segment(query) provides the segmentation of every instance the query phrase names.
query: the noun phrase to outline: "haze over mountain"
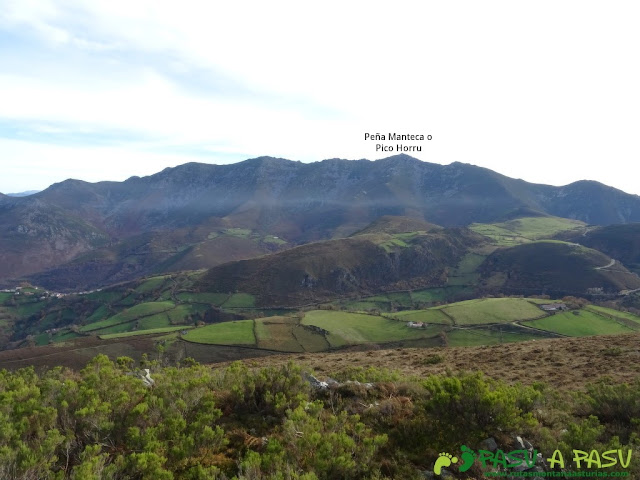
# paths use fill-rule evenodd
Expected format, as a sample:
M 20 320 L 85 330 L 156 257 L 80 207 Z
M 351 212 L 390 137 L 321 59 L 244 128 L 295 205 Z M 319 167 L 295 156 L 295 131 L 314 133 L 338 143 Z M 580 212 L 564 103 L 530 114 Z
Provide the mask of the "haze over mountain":
M 22 197 L 32 195 L 39 192 L 41 190 L 31 190 L 27 191 L 14 193 L 7 193 L 6 196 L 15 197 Z
M 346 237 L 385 215 L 400 215 L 443 226 L 457 226 L 503 219 L 518 211 L 532 211 L 576 219 L 599 225 L 640 221 L 640 198 L 593 181 L 581 181 L 562 187 L 533 184 L 507 177 L 487 169 L 461 163 L 442 165 L 423 162 L 403 154 L 376 161 L 332 159 L 314 163 L 304 163 L 269 157 L 261 157 L 230 165 L 217 165 L 190 163 L 146 177 L 133 177 L 123 182 L 90 183 L 68 179 L 41 192 L 25 197 L 0 196 L 0 281 L 50 270 L 44 277 L 51 283 L 72 271 L 77 273 L 66 287 L 71 288 L 124 280 L 152 272 L 184 268 L 207 268 L 230 260 L 250 257 L 292 245 L 323 239 Z M 224 249 L 214 248 L 213 242 L 228 243 Z M 237 242 L 244 242 L 244 247 L 236 249 Z

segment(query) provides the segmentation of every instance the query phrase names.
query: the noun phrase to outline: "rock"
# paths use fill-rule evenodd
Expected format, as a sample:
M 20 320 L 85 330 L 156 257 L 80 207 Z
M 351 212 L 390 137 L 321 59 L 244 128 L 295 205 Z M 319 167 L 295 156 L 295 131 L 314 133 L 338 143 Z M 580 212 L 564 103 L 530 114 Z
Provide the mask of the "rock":
M 492 437 L 491 437 L 484 440 L 479 444 L 479 448 L 483 450 L 492 451 L 490 452 L 495 452 L 498 450 L 498 446 L 494 438 Z
M 441 471 L 439 478 L 442 479 L 455 479 L 455 477 L 452 472 L 444 468 L 442 468 Z
M 537 454 L 536 462 L 536 466 L 540 466 L 543 470 L 544 471 L 549 471 L 551 470 L 546 460 L 543 456 L 541 452 Z
M 545 470 L 542 466 L 538 465 L 535 466 L 530 469 L 524 471 L 529 472 L 537 472 L 535 473 L 545 472 Z
M 515 437 L 514 446 L 516 450 L 525 450 L 528 448 L 526 448 L 523 440 L 522 437 L 518 436 Z
M 306 380 L 309 382 L 312 387 L 317 389 L 324 390 L 328 388 L 328 384 L 327 382 L 319 381 L 317 378 L 310 374 L 306 374 Z

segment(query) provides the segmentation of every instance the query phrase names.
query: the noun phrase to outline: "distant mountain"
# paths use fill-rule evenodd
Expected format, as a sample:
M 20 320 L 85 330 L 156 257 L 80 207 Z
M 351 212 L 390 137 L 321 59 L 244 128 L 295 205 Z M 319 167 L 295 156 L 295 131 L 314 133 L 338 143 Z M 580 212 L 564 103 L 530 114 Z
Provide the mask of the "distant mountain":
M 22 192 L 16 193 L 10 193 L 6 194 L 6 196 L 15 197 L 23 197 L 32 195 L 40 192 L 40 190 L 31 190 L 29 191 Z
M 407 217 L 443 226 L 455 226 L 513 218 L 513 211 L 536 212 L 581 220 L 593 224 L 640 222 L 640 198 L 595 182 L 579 182 L 563 187 L 532 184 L 509 178 L 487 169 L 460 163 L 444 166 L 420 161 L 404 154 L 376 161 L 332 159 L 313 163 L 303 163 L 268 157 L 257 158 L 230 165 L 215 165 L 190 163 L 146 177 L 133 177 L 123 182 L 89 183 L 70 179 L 27 197 L 0 197 L 0 281 L 31 274 L 44 274 L 50 287 L 68 272 L 76 272 L 68 288 L 132 278 L 145 272 L 184 268 L 206 268 L 225 261 L 253 256 L 297 244 L 326 239 L 346 237 L 366 227 L 373 221 L 386 215 Z M 237 256 L 219 255 L 211 240 L 227 237 L 227 249 L 234 249 L 231 244 L 244 242 L 247 247 L 237 248 Z M 258 245 L 246 245 L 248 238 Z

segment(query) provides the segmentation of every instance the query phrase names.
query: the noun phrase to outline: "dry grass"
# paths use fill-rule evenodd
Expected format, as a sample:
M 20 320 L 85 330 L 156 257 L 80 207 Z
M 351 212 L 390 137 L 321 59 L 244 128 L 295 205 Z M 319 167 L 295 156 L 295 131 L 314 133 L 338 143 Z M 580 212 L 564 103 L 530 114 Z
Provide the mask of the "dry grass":
M 618 382 L 628 382 L 640 377 L 640 332 L 626 335 L 597 336 L 574 338 L 546 339 L 489 346 L 467 347 L 398 348 L 386 349 L 374 346 L 362 346 L 330 353 L 275 354 L 257 349 L 193 344 L 177 340 L 167 351 L 168 358 L 179 351 L 181 358 L 192 357 L 202 363 L 207 363 L 215 367 L 226 365 L 230 361 L 244 358 L 247 363 L 258 366 L 281 365 L 293 360 L 316 371 L 319 377 L 331 376 L 340 371 L 353 367 L 372 367 L 396 370 L 407 376 L 424 377 L 433 374 L 480 370 L 490 377 L 503 380 L 509 383 L 521 382 L 526 385 L 542 381 L 560 390 L 581 389 L 586 384 L 608 376 Z M 155 349 L 154 337 L 145 336 L 106 340 L 101 340 L 95 337 L 81 338 L 61 345 L 27 348 L 0 352 L 0 368 L 14 369 L 34 364 L 37 368 L 63 365 L 78 369 L 83 367 L 89 359 L 100 352 L 115 358 L 124 354 L 138 360 L 143 352 L 152 353 Z M 429 364 L 428 359 L 435 355 L 442 357 L 442 362 Z M 258 361 L 250 357 L 261 357 Z
M 328 376 L 350 367 L 370 367 L 394 369 L 406 375 L 419 377 L 449 372 L 480 370 L 490 377 L 512 383 L 518 382 L 529 384 L 542 381 L 558 389 L 581 389 L 588 383 L 604 377 L 611 377 L 617 382 L 628 382 L 640 377 L 640 334 L 597 336 L 577 338 L 547 339 L 490 346 L 470 347 L 410 348 L 362 351 L 342 351 L 331 353 L 276 355 L 260 359 L 260 366 L 283 364 L 292 359 L 318 372 L 320 376 Z M 424 359 L 435 354 L 440 355 L 444 360 L 437 364 L 428 364 Z

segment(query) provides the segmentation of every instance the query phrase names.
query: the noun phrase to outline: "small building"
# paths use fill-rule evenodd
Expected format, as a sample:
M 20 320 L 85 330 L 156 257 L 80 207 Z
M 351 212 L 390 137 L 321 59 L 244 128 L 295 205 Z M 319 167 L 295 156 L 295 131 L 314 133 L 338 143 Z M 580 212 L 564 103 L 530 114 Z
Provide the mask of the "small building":
M 549 312 L 557 311 L 561 311 L 568 310 L 567 304 L 563 303 L 554 303 L 552 304 L 544 304 L 540 305 L 540 308 L 545 311 L 551 311 Z
M 411 321 L 407 322 L 407 327 L 412 328 L 424 328 L 425 324 L 422 322 L 414 322 Z

